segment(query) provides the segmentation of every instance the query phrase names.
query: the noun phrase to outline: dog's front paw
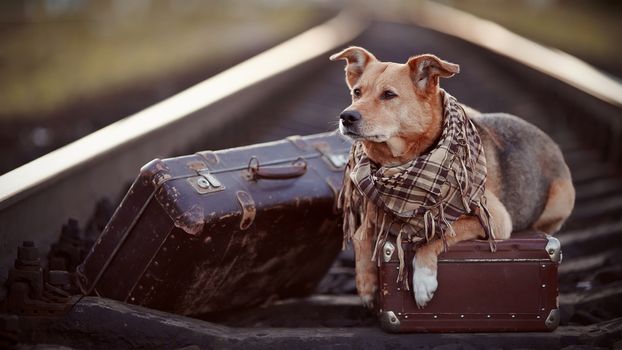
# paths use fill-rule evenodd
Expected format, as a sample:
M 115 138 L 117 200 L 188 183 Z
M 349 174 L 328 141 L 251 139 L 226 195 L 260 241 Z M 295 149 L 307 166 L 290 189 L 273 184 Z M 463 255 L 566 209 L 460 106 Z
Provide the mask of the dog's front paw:
M 437 270 L 433 270 L 426 266 L 421 266 L 417 264 L 417 260 L 415 256 L 412 263 L 413 269 L 413 291 L 416 304 L 419 308 L 423 308 L 432 298 L 438 286 L 437 277 Z
M 371 294 L 367 294 L 363 295 L 360 295 L 361 300 L 365 308 L 366 307 L 368 309 L 374 309 L 374 307 L 375 295 Z
M 373 309 L 377 290 L 377 285 L 376 274 L 371 275 L 369 274 L 362 274 L 362 273 L 356 276 L 356 282 L 357 292 L 364 306 L 369 309 Z

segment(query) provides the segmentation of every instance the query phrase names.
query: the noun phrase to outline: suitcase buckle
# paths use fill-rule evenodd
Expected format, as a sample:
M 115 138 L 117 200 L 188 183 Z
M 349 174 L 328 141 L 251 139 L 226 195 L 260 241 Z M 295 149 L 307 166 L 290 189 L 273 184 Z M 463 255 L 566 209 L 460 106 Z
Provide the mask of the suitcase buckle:
M 206 171 L 199 171 L 199 176 L 190 178 L 187 180 L 192 187 L 200 194 L 204 194 L 216 192 L 224 190 L 225 186 L 213 175 Z

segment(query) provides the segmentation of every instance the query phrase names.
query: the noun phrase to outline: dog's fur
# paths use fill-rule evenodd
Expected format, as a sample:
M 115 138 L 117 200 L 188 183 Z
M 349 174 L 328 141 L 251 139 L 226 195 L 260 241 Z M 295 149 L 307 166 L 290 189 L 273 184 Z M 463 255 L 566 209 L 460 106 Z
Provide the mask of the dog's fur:
M 361 142 L 368 157 L 379 165 L 395 165 L 405 163 L 432 148 L 442 132 L 443 106 L 439 91 L 439 77 L 448 78 L 459 72 L 459 66 L 442 60 L 429 54 L 412 57 L 404 64 L 378 61 L 371 53 L 361 47 L 350 47 L 330 57 L 331 60 L 346 60 L 346 82 L 352 93 L 352 104 L 342 112 L 339 128 L 343 134 Z M 480 133 L 486 157 L 488 174 L 485 193 L 488 208 L 493 218 L 493 228 L 497 239 L 508 239 L 512 231 L 533 228 L 550 234 L 558 231 L 573 209 L 575 194 L 569 170 L 557 145 L 538 128 L 514 116 L 506 114 L 482 114 L 464 105 L 465 110 Z M 356 262 L 356 284 L 358 292 L 364 303 L 371 308 L 377 287 L 377 264 L 371 260 L 376 223 L 375 206 L 370 203 L 367 207 L 367 221 L 359 229 L 368 231 L 363 240 L 354 239 Z M 433 240 L 417 249 L 413 267 L 413 291 L 417 305 L 422 308 L 430 301 L 437 287 L 437 257 L 444 247 L 440 240 Z M 484 230 L 475 216 L 464 216 L 452 224 L 457 235 L 447 238 L 450 246 L 460 241 L 484 237 Z

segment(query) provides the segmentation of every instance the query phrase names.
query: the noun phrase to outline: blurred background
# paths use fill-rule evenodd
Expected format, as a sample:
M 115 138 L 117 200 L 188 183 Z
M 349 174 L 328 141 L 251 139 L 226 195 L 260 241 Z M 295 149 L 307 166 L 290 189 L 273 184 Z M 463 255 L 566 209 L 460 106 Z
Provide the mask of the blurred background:
M 412 10 L 419 1 L 395 0 L 378 4 L 373 2 L 314 0 L 264 0 L 258 1 L 224 0 L 4 0 L 0 2 L 0 172 L 1 174 L 104 126 L 147 107 L 311 27 L 330 18 L 346 7 L 373 15 L 382 12 Z M 496 22 L 519 34 L 541 43 L 573 54 L 613 76 L 622 77 L 622 1 L 610 0 L 589 1 L 585 0 L 455 0 L 440 2 Z

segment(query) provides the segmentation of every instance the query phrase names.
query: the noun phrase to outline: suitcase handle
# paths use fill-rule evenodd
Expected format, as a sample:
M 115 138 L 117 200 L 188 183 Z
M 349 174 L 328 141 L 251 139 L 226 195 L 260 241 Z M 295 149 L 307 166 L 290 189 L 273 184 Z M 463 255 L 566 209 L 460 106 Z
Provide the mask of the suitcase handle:
M 307 170 L 307 161 L 300 157 L 291 163 L 283 165 L 279 165 L 261 166 L 258 159 L 255 157 L 251 157 L 248 165 L 247 172 L 250 176 L 251 180 L 263 179 L 272 180 L 278 180 L 296 178 L 304 175 Z

